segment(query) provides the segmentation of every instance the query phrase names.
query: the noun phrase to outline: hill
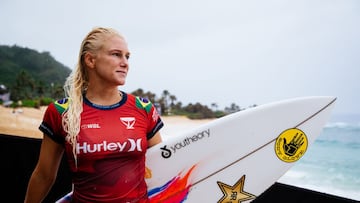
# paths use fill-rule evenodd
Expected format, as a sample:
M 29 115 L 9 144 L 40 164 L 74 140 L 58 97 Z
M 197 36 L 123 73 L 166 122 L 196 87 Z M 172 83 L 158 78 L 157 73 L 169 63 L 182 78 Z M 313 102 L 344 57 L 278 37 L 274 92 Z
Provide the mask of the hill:
M 34 80 L 43 84 L 63 84 L 66 78 L 72 70 L 57 61 L 51 56 L 49 52 L 44 52 L 40 53 L 37 51 L 32 49 L 20 47 L 16 45 L 12 46 L 0 45 L 0 84 L 4 84 L 8 87 L 12 87 L 16 84 L 16 80 L 18 76 L 22 71 L 27 73 Z

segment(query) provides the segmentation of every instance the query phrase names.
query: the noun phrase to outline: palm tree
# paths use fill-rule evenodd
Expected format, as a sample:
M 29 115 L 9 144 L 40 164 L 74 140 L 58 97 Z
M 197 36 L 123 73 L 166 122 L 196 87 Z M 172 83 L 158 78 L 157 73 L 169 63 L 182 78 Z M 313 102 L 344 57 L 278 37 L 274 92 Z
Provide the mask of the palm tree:
M 215 111 L 219 110 L 217 109 L 218 107 L 217 103 L 212 103 L 211 106 L 214 110 L 215 108 Z
M 175 95 L 170 95 L 171 105 L 172 108 L 175 104 L 174 103 L 177 99 Z
M 167 108 L 168 110 L 168 98 L 170 94 L 168 90 L 163 90 L 162 97 L 164 104 L 165 110 L 165 112 Z
M 132 94 L 137 95 L 135 96 L 143 97 L 144 95 L 144 93 L 143 89 L 139 88 L 138 89 L 132 92 Z

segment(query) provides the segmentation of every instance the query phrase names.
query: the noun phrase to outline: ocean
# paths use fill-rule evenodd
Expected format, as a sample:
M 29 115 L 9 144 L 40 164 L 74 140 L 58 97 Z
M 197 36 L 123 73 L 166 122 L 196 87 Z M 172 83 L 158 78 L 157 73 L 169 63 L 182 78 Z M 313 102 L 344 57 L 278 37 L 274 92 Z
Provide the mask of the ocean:
M 285 174 L 280 178 L 278 182 L 296 186 L 343 197 L 356 200 L 360 200 L 360 115 L 342 115 L 340 116 L 335 116 L 327 123 L 322 132 L 312 145 L 308 149 L 305 155 Z

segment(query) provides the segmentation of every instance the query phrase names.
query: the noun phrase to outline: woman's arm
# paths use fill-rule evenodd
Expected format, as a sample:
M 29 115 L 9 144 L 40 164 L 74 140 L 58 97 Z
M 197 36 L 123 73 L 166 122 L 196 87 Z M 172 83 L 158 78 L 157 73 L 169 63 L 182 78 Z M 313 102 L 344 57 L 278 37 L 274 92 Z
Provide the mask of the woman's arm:
M 157 144 L 162 142 L 162 140 L 159 130 L 152 138 L 148 140 L 148 147 L 151 147 Z
M 25 203 L 37 203 L 42 202 L 50 190 L 52 186 L 56 179 L 57 173 L 62 157 L 64 150 L 63 146 L 55 142 L 50 138 L 46 135 L 44 135 L 41 146 L 39 158 L 38 162 L 33 172 L 28 185 L 27 192 L 25 198 Z

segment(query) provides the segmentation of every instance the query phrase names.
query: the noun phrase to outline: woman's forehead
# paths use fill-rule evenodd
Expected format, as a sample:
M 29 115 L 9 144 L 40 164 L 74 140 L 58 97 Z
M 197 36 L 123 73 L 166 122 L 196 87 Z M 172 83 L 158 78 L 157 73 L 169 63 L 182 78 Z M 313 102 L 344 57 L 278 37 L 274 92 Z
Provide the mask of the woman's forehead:
M 125 52 L 129 52 L 127 45 L 127 43 L 124 38 L 121 37 L 117 35 L 115 35 L 110 37 L 106 40 L 105 40 L 103 48 L 106 50 L 119 50 Z

